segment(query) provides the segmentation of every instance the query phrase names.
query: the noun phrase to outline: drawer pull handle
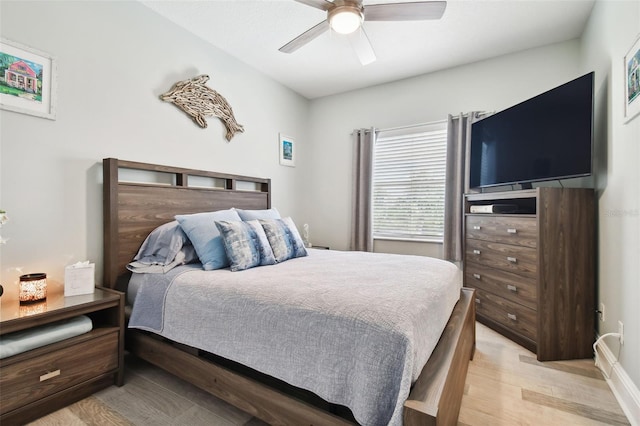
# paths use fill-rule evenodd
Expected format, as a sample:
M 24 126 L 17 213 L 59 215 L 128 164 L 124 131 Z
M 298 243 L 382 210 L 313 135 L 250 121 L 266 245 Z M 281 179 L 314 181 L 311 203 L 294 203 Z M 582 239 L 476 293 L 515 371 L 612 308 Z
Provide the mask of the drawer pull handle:
M 472 229 L 476 230 L 480 230 L 481 228 L 481 226 L 476 225 L 472 227 L 474 228 Z
M 481 279 L 481 275 L 476 273 L 474 273 L 473 276 L 475 279 L 479 280 Z
M 40 376 L 40 382 L 42 382 L 48 380 L 52 378 L 60 375 L 61 373 L 60 369 L 53 371 Z
M 507 233 L 511 234 L 515 234 L 517 233 L 517 229 L 513 228 L 508 228 L 507 231 Z
M 517 318 L 515 314 L 512 314 L 508 313 L 507 315 L 510 320 L 517 321 Z
M 514 257 L 509 257 L 508 255 L 507 260 L 512 263 L 517 263 L 517 259 Z
M 475 298 L 475 302 L 476 304 L 480 304 L 481 302 L 482 301 L 478 298 Z
M 473 254 L 478 255 L 482 254 L 481 253 L 480 250 L 474 249 L 473 252 Z
M 507 285 L 507 289 L 512 292 L 517 292 L 517 287 L 514 285 Z

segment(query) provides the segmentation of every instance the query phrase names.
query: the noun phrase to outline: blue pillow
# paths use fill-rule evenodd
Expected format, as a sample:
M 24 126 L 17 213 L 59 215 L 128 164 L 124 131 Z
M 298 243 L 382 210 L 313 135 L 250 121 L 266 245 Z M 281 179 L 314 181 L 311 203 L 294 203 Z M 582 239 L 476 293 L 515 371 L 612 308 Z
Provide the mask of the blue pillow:
M 177 221 L 173 221 L 156 227 L 146 238 L 132 262 L 127 265 L 127 268 L 133 272 L 152 273 L 164 273 L 177 266 L 198 261 L 198 258 L 191 243 Z
M 212 212 L 200 213 L 188 215 L 178 215 L 175 217 L 183 230 L 191 241 L 200 260 L 205 270 L 211 270 L 223 268 L 229 266 L 229 260 L 226 254 L 222 239 L 214 221 L 239 221 L 241 220 L 236 211 L 230 209 Z
M 282 219 L 260 220 L 260 224 L 262 225 L 275 257 L 276 262 L 282 262 L 292 258 L 307 256 L 307 251 L 296 227 L 290 216 Z
M 239 271 L 251 268 L 257 266 L 271 265 L 276 263 L 272 250 L 263 228 L 257 220 L 237 222 L 217 221 L 215 223 L 221 235 L 226 251 L 226 253 L 230 261 L 231 271 Z
M 258 210 L 254 210 L 234 209 L 239 215 L 243 221 L 256 220 L 280 219 L 281 218 L 280 214 L 276 208 L 270 208 L 272 209 Z

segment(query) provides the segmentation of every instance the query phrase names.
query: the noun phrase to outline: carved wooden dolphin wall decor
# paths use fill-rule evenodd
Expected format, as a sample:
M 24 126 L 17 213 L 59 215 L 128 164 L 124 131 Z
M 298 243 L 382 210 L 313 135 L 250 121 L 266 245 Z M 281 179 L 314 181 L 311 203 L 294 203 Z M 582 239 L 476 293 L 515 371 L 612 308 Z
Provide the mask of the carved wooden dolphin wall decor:
M 209 75 L 201 75 L 196 77 L 175 83 L 169 92 L 160 95 L 160 99 L 174 104 L 192 117 L 195 122 L 203 128 L 207 128 L 206 116 L 214 116 L 222 120 L 227 130 L 226 137 L 227 141 L 231 140 L 236 132 L 244 132 L 243 126 L 237 123 L 231 107 L 225 98 L 216 91 L 204 85 L 209 79 Z

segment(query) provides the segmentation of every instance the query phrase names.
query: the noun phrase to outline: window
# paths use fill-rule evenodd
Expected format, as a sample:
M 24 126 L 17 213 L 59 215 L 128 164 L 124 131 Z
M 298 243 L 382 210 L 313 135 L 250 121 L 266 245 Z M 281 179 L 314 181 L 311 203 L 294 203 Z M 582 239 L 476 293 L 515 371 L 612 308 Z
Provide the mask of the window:
M 447 122 L 438 122 L 405 128 L 378 131 L 374 155 L 373 180 L 373 237 L 377 239 L 388 239 L 430 241 L 442 242 L 443 238 L 444 215 L 445 177 Z

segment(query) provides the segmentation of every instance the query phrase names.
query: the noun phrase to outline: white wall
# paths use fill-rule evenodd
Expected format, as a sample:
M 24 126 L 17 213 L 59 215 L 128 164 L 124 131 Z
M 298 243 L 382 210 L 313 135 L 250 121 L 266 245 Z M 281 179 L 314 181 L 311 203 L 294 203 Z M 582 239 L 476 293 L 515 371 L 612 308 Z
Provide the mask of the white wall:
M 314 100 L 311 105 L 310 148 L 302 162 L 309 172 L 304 176 L 306 187 L 314 189 L 302 195 L 304 200 L 302 218 L 310 224 L 312 242 L 338 249 L 348 249 L 350 231 L 352 150 L 351 131 L 356 128 L 385 128 L 443 120 L 447 115 L 476 110 L 494 111 L 503 109 L 579 76 L 578 64 L 579 44 L 577 40 L 526 51 L 396 82 Z M 375 249 L 439 256 L 441 252 L 439 247 L 413 244 L 402 247 L 379 244 Z
M 57 120 L 53 121 L 7 111 L 0 111 L 1 207 L 9 212 L 10 220 L 2 229 L 2 235 L 11 239 L 1 250 L 0 280 L 10 295 L 20 272 L 47 272 L 51 282 L 62 282 L 64 265 L 86 259 L 96 261 L 98 282 L 102 276 L 102 205 L 101 160 L 106 157 L 273 178 L 273 204 L 286 214 L 296 217 L 298 173 L 301 169 L 280 166 L 278 162 L 278 131 L 297 136 L 298 151 L 305 152 L 309 101 L 166 20 L 136 1 L 88 2 L 63 1 L 19 2 L 2 0 L 1 5 L 1 36 L 56 56 L 58 65 Z M 210 74 L 208 86 L 220 92 L 231 104 L 238 122 L 245 126 L 245 132 L 238 134 L 228 143 L 224 138 L 224 128 L 217 118 L 209 117 L 207 130 L 200 128 L 174 105 L 160 101 L 158 95 L 170 89 L 174 82 L 200 74 Z
M 596 124 L 595 129 L 598 164 L 597 184 L 599 203 L 598 209 L 599 221 L 598 300 L 605 304 L 606 322 L 599 322 L 599 334 L 618 331 L 618 321 L 623 321 L 625 339 L 619 353 L 619 362 L 635 385 L 636 391 L 640 386 L 640 187 L 640 115 L 626 125 L 624 118 L 624 78 L 623 57 L 640 34 L 640 1 L 606 1 L 598 0 L 595 6 L 582 39 L 581 50 L 581 65 L 583 70 L 596 70 Z M 615 354 L 619 346 L 614 338 L 606 341 Z M 640 410 L 640 399 L 635 406 Z

